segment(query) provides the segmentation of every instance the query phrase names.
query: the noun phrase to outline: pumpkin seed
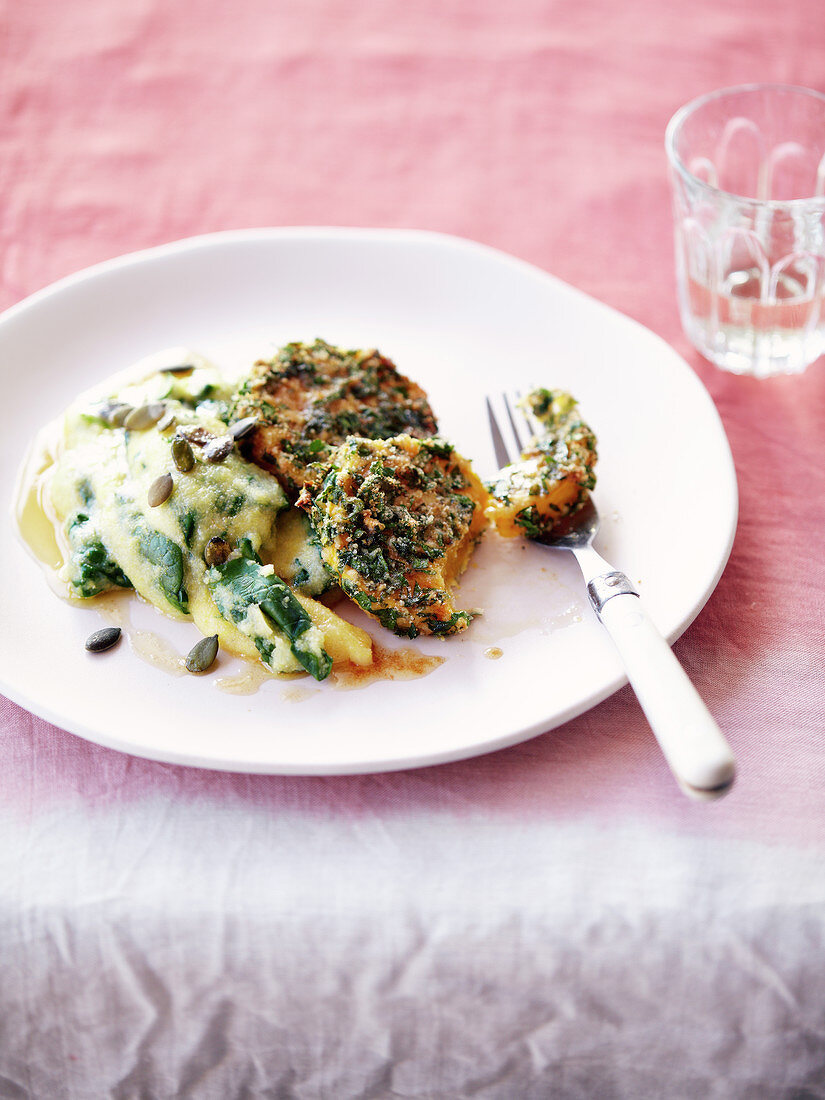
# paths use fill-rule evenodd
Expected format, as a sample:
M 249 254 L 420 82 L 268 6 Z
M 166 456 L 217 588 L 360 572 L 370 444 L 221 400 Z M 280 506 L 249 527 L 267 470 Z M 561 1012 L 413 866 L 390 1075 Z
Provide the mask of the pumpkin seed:
M 165 406 L 161 403 L 153 403 L 138 407 L 130 412 L 124 420 L 123 425 L 128 431 L 139 430 L 146 430 L 158 422 L 165 412 Z
M 177 436 L 172 440 L 171 447 L 172 456 L 176 467 L 181 473 L 186 473 L 192 470 L 195 464 L 194 454 L 191 446 L 187 440 L 181 436 Z
M 234 440 L 231 436 L 225 435 L 214 439 L 205 446 L 203 452 L 208 461 L 212 463 L 218 463 L 224 461 L 234 448 Z
M 187 669 L 190 673 L 199 674 L 207 671 L 215 660 L 218 650 L 218 635 L 203 638 L 195 644 L 187 656 L 185 663 Z
M 156 507 L 162 504 L 168 499 L 172 492 L 174 483 L 170 473 L 165 473 L 154 480 L 150 486 L 147 495 L 147 501 L 150 507 Z
M 121 404 L 112 412 L 110 422 L 112 426 L 119 427 L 123 426 L 126 419 L 134 410 L 132 406 L 128 404 Z
M 247 417 L 230 425 L 226 434 L 235 440 L 239 440 L 248 434 L 256 425 L 258 421 L 256 417 Z
M 104 423 L 110 426 L 113 424 L 113 419 L 120 409 L 130 409 L 130 407 L 121 402 L 113 401 L 109 401 L 100 406 L 97 415 Z
M 175 414 L 171 411 L 167 411 L 158 423 L 156 428 L 160 431 L 165 431 L 176 426 L 177 422 Z
M 91 652 L 102 652 L 111 648 L 118 642 L 121 636 L 121 628 L 117 627 L 106 627 L 93 632 L 87 639 L 85 643 L 85 649 Z
M 181 377 L 192 373 L 195 368 L 193 364 L 176 364 L 162 368 L 158 373 L 169 374 Z
M 194 444 L 199 447 L 203 447 L 217 438 L 211 432 L 199 425 L 182 425 L 179 429 L 179 434 L 184 437 L 187 441 Z
M 204 551 L 204 559 L 207 565 L 212 566 L 225 562 L 231 553 L 231 549 L 227 540 L 219 536 L 215 536 L 210 539 L 207 544 Z

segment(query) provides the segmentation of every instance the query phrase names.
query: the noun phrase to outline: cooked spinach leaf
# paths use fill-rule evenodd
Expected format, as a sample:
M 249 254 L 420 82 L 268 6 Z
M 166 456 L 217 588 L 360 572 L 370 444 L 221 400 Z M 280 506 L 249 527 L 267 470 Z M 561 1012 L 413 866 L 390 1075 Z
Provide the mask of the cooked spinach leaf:
M 70 583 L 81 597 L 92 597 L 115 587 L 132 588 L 132 583 L 112 557 L 89 520 L 89 515 L 78 512 L 69 523 L 67 533 L 72 550 L 71 565 L 74 571 Z
M 137 537 L 140 550 L 144 557 L 158 568 L 157 582 L 160 589 L 170 604 L 185 615 L 189 610 L 188 594 L 184 585 L 183 562 L 182 551 L 178 545 L 161 533 L 150 528 L 141 522 L 137 528 Z
M 303 668 L 317 680 L 323 680 L 331 670 L 332 660 L 323 649 L 312 647 L 304 637 L 313 625 L 312 620 L 287 584 L 278 575 L 262 573 L 260 563 L 248 540 L 241 540 L 239 547 L 242 556 L 215 565 L 210 573 L 209 586 L 216 605 L 223 616 L 236 623 L 244 619 L 250 607 L 256 604 L 266 617 L 287 636 L 292 652 Z M 264 639 L 255 637 L 254 642 L 266 661 L 271 655 L 273 646 Z

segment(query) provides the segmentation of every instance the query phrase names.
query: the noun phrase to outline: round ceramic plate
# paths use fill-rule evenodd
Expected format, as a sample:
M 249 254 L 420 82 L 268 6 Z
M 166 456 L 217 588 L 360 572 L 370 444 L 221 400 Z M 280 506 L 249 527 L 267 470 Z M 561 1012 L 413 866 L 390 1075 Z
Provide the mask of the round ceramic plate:
M 81 391 L 149 353 L 180 344 L 218 360 L 265 355 L 287 341 L 321 338 L 348 347 L 376 346 L 427 390 L 442 431 L 485 477 L 496 469 L 484 406 L 484 394 L 538 384 L 572 391 L 599 440 L 597 503 L 604 521 L 596 548 L 636 583 L 657 626 L 672 641 L 687 627 L 708 599 L 727 561 L 736 525 L 737 489 L 730 450 L 714 406 L 694 373 L 674 351 L 644 328 L 526 263 L 471 242 L 424 232 L 334 229 L 272 229 L 208 235 L 124 257 L 69 277 L 12 308 L 0 318 L 0 367 L 5 410 L 2 440 L 2 494 L 9 502 L 21 457 L 38 429 Z M 225 657 L 209 677 L 174 677 L 140 659 L 128 643 L 96 657 L 83 650 L 85 636 L 104 623 L 98 611 L 60 602 L 13 532 L 9 515 L 2 518 L 6 563 L 1 575 L 0 687 L 11 699 L 63 728 L 98 743 L 149 758 L 219 769 L 265 773 L 326 774 L 395 770 L 477 755 L 545 732 L 601 701 L 626 681 L 619 659 L 589 605 L 572 556 L 487 534 L 461 584 L 456 606 L 485 609 L 466 633 L 450 640 L 399 641 L 348 604 L 344 613 L 386 647 L 405 646 L 445 660 L 428 675 L 345 690 L 341 683 L 269 679 L 251 696 L 228 694 L 217 685 L 240 670 L 241 662 Z M 172 622 L 134 599 L 131 634 L 150 630 L 184 655 L 198 637 L 193 624 Z

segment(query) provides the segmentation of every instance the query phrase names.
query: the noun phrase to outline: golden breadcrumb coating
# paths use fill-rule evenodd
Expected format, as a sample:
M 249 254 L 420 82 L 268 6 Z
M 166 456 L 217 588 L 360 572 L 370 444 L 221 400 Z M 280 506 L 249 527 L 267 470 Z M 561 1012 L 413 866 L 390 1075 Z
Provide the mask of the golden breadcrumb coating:
M 259 360 L 236 397 L 233 412 L 235 418 L 257 417 L 259 424 L 240 442 L 244 455 L 277 477 L 289 499 L 294 501 L 305 484 L 317 487 L 325 474 L 331 452 L 351 434 L 371 438 L 386 438 L 401 434 L 424 438 L 436 434 L 437 424 L 424 390 L 397 371 L 393 363 L 375 350 L 346 351 L 317 339 L 314 344 L 292 343 L 279 350 L 272 360 Z
M 489 496 L 468 462 L 451 445 L 439 439 L 416 439 L 406 434 L 385 440 L 349 439 L 339 449 L 319 492 L 303 494 L 298 504 L 308 508 L 327 566 L 335 573 L 344 592 L 384 626 L 407 638 L 422 634 L 447 636 L 467 628 L 474 612 L 455 608 L 449 591 L 468 563 L 469 557 L 486 524 L 484 510 Z

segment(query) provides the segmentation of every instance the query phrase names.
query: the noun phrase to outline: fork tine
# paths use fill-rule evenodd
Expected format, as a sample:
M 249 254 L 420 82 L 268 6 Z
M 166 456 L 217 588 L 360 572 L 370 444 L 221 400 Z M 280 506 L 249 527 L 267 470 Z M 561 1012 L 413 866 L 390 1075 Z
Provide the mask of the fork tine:
M 507 445 L 504 440 L 500 430 L 498 421 L 489 395 L 486 401 L 489 422 L 495 457 L 500 468 L 508 465 L 511 461 Z
M 525 438 L 529 441 L 539 433 L 537 422 L 531 419 L 530 413 L 521 408 L 521 393 L 516 390 L 510 394 L 504 393 L 485 397 L 491 436 L 496 460 L 500 467 L 519 461 L 521 455 L 525 449 Z
M 517 454 L 520 456 L 524 448 L 523 444 L 510 400 L 505 392 L 502 396 L 505 409 L 517 448 Z M 521 396 L 516 392 L 517 399 Z

